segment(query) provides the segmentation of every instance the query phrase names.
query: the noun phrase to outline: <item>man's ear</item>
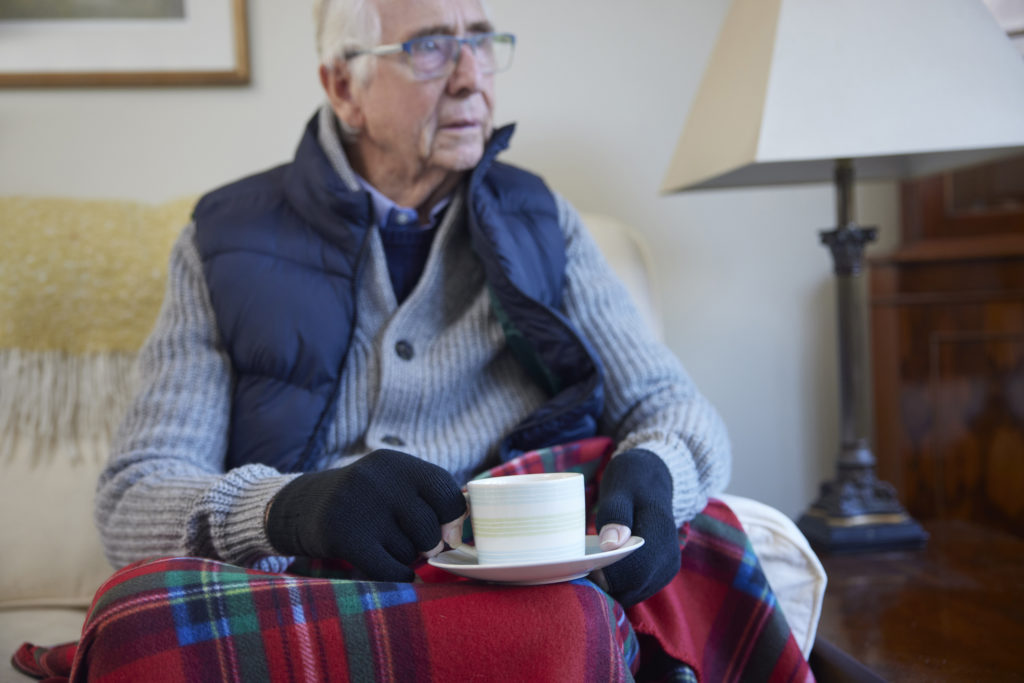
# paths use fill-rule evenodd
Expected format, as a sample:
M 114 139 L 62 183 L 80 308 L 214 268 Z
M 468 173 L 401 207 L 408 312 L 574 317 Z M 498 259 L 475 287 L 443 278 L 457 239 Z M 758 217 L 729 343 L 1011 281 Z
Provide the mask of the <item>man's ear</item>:
M 358 130 L 363 126 L 363 114 L 359 99 L 360 89 L 356 85 L 352 72 L 344 62 L 338 61 L 331 66 L 321 65 L 319 69 L 320 81 L 336 115 L 351 129 Z

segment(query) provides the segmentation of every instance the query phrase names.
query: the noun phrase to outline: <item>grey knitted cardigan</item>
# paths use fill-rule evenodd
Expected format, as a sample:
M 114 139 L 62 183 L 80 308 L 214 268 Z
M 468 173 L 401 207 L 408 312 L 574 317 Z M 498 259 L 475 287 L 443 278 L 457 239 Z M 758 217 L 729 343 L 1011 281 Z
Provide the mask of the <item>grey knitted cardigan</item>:
M 546 399 L 506 348 L 500 325 L 490 308 L 481 265 L 471 250 L 464 224 L 463 197 L 457 192 L 439 228 L 420 281 L 400 307 L 396 304 L 379 235 L 374 230 L 359 288 L 355 326 L 335 418 L 328 431 L 321 468 L 344 466 L 376 448 L 399 448 L 449 470 L 460 484 L 495 461 L 498 440 Z M 166 297 L 157 324 L 139 355 L 140 391 L 114 438 L 111 458 L 98 484 L 95 515 L 108 559 L 117 567 L 154 555 L 196 555 L 271 571 L 283 571 L 292 558 L 280 557 L 267 541 L 263 523 L 264 510 L 274 494 L 295 476 L 256 463 L 224 471 L 233 377 L 229 359 L 221 345 L 194 238 L 194 225 L 185 228 L 171 252 Z M 638 446 L 662 456 L 673 478 L 673 511 L 678 524 L 692 518 L 727 482 L 732 464 L 728 436 L 719 415 L 695 387 L 675 357 L 650 332 L 573 209 L 562 197 L 555 195 L 568 256 L 563 311 L 592 343 L 606 371 L 606 402 L 600 430 L 617 440 L 616 453 Z M 329 107 L 320 114 L 319 140 L 343 181 L 353 189 L 359 188 L 339 140 Z M 399 340 L 412 344 L 413 360 L 401 360 L 394 351 Z

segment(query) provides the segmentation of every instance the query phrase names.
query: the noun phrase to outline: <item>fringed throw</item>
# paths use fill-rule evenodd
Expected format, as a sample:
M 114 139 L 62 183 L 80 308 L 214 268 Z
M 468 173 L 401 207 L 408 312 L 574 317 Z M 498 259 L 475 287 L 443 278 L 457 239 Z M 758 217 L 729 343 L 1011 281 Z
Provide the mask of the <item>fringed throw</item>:
M 95 462 L 106 460 L 110 440 L 135 391 L 135 354 L 123 352 L 74 355 L 59 351 L 29 351 L 18 349 L 0 349 L 0 458 L 29 458 L 54 457 Z
M 51 457 L 106 459 L 109 440 L 134 391 L 134 363 L 137 351 L 153 326 L 163 297 L 170 246 L 188 219 L 192 198 L 156 205 L 129 202 L 0 196 L 0 316 L 0 458 L 30 458 L 32 462 Z

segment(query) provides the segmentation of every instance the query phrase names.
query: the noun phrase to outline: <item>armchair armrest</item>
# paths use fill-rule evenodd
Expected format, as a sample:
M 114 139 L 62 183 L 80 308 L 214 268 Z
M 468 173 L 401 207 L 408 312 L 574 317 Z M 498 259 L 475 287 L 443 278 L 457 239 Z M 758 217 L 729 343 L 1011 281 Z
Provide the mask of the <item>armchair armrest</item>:
M 794 522 L 778 510 L 767 505 L 748 498 L 726 494 L 717 497 L 731 508 L 744 528 L 797 642 L 805 657 L 809 656 L 814 643 L 821 612 L 827 580 L 823 566 Z

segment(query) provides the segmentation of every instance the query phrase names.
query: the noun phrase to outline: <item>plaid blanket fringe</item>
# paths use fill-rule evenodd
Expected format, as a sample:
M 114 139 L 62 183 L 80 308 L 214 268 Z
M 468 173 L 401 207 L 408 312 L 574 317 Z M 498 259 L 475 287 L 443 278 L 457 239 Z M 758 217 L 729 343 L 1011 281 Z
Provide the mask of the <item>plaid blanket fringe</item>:
M 407 680 L 656 681 L 808 681 L 813 679 L 737 519 L 724 504 L 714 501 L 680 532 L 682 569 L 666 589 L 627 611 L 588 580 L 529 587 L 490 585 L 457 578 L 425 563 L 416 570 L 420 580 L 412 584 L 357 581 L 343 564 L 315 561 L 295 564 L 286 575 L 264 573 L 200 558 L 160 558 L 136 563 L 115 573 L 97 593 L 78 642 L 49 647 L 23 644 L 11 661 L 22 673 L 49 680 L 146 681 L 403 681 Z M 548 471 L 581 471 L 587 476 L 590 505 L 595 501 L 597 481 L 613 445 L 609 439 L 596 438 L 530 453 L 489 471 L 485 476 Z

